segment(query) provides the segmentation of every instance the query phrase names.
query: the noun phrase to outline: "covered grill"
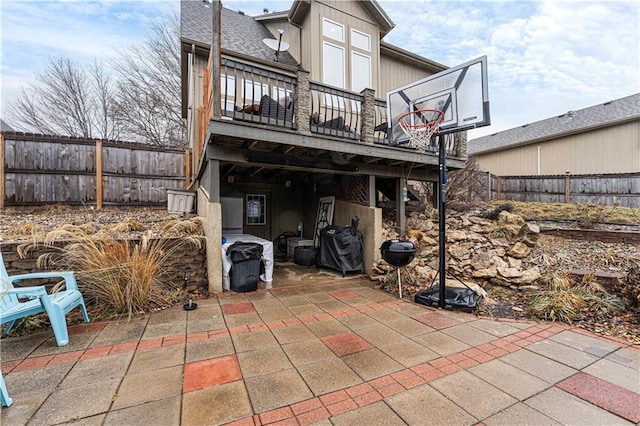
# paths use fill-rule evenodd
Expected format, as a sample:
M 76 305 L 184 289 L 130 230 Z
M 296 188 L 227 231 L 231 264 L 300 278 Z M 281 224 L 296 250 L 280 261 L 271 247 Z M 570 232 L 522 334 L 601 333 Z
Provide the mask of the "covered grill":
M 382 258 L 388 263 L 394 266 L 399 267 L 408 265 L 415 257 L 415 247 L 413 243 L 409 241 L 394 239 L 385 241 L 380 248 Z

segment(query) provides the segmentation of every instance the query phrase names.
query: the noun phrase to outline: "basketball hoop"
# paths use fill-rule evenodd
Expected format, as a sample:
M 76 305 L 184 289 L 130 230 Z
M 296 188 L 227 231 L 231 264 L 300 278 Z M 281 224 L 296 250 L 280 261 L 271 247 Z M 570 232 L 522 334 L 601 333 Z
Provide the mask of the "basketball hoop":
M 418 149 L 424 149 L 430 145 L 431 137 L 437 133 L 440 125 L 444 119 L 444 112 L 436 109 L 421 109 L 423 110 L 410 111 L 400 116 L 398 120 L 400 126 L 404 132 L 409 138 L 410 145 Z

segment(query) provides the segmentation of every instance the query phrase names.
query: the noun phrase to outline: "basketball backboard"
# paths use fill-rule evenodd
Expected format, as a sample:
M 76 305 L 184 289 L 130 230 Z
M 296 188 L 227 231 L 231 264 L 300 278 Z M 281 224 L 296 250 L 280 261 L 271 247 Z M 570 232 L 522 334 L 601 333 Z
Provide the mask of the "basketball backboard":
M 487 79 L 487 56 L 481 57 L 388 92 L 387 97 L 387 123 L 389 123 L 389 136 L 391 144 L 403 144 L 408 142 L 408 137 L 398 123 L 398 119 L 407 112 L 426 109 L 436 109 L 444 112 L 444 119 L 440 125 L 439 134 L 447 134 L 490 125 L 490 118 Z

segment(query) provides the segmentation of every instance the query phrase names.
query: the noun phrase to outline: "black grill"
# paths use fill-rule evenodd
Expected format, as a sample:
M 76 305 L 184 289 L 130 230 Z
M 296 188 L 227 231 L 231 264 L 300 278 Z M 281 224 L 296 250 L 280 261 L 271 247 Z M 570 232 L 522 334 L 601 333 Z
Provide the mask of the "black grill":
M 413 243 L 409 241 L 394 239 L 385 241 L 382 245 L 380 249 L 383 259 L 390 264 L 394 266 L 401 267 L 410 263 L 415 258 L 415 247 Z

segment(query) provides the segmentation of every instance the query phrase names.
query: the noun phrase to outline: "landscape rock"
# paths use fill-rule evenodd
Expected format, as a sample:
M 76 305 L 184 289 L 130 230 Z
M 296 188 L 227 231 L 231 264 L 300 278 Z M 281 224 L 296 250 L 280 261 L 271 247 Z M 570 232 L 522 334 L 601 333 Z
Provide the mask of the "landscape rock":
M 519 285 L 528 285 L 533 283 L 542 277 L 539 268 L 535 266 L 531 268 L 524 271 L 521 276 L 513 279 L 512 282 Z
M 524 223 L 516 236 L 516 240 L 522 242 L 528 246 L 531 247 L 535 246 L 538 240 L 540 232 L 540 228 L 536 225 L 528 223 Z
M 498 267 L 497 270 L 500 276 L 508 280 L 515 278 L 521 277 L 523 274 L 523 272 L 516 268 L 510 268 Z
M 531 248 L 521 242 L 516 242 L 511 248 L 508 252 L 509 255 L 515 258 L 520 259 L 526 258 L 531 252 Z

